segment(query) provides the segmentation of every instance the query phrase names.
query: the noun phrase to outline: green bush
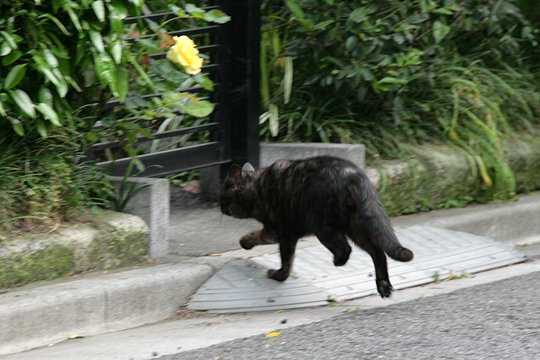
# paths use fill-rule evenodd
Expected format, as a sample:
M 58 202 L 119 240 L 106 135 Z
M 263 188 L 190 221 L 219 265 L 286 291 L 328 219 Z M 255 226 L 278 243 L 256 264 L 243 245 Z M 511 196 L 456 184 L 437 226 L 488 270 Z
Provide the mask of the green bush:
M 486 0 L 481 1 L 447 0 L 378 1 L 372 0 L 341 1 L 336 0 L 265 1 L 262 51 L 262 93 L 267 112 L 261 116 L 263 139 L 277 139 L 287 141 L 359 142 L 367 145 L 369 154 L 396 158 L 402 156 L 408 144 L 438 141 L 447 141 L 465 150 L 492 197 L 508 198 L 515 192 L 515 182 L 499 143 L 514 130 L 531 130 L 540 117 L 540 88 L 529 71 L 531 67 L 524 50 L 536 46 L 538 31 L 525 18 L 514 1 Z
M 80 145 L 82 135 L 74 133 L 56 131 L 46 138 L 36 138 L 29 145 L 26 138 L 0 139 L 0 148 L 2 152 L 0 159 L 0 202 L 2 206 L 0 210 L 0 230 L 22 230 L 26 231 L 39 230 L 50 230 L 59 222 L 74 215 L 73 211 L 82 207 L 107 206 L 106 199 L 110 197 L 112 186 L 105 178 L 104 174 L 91 165 L 81 162 L 82 156 Z
M 142 5 L 142 0 L 119 1 L 105 0 L 94 0 L 76 1 L 67 0 L 37 1 L 14 1 L 0 5 L 0 28 L 4 29 L 0 34 L 0 54 L 1 58 L 0 73 L 0 103 L 1 125 L 5 130 L 11 124 L 12 131 L 21 136 L 37 134 L 42 137 L 59 128 L 78 129 L 81 125 L 77 112 L 81 111 L 78 106 L 112 96 L 125 98 L 128 87 L 128 70 L 126 64 L 133 59 L 125 50 L 122 41 L 125 30 L 122 20 L 130 13 L 137 13 Z
M 111 97 L 126 98 L 128 86 L 128 63 L 133 61 L 132 55 L 124 49 L 122 40 L 125 32 L 123 20 L 128 14 L 138 14 L 143 1 L 135 0 L 36 1 L 13 1 L 0 5 L 0 107 L 0 145 L 3 155 L 0 161 L 0 198 L 4 205 L 0 215 L 0 228 L 28 227 L 32 224 L 50 224 L 67 215 L 68 211 L 79 206 L 100 203 L 92 197 L 97 193 L 110 191 L 110 186 L 91 166 L 80 163 L 87 140 L 84 134 L 91 129 L 99 115 L 99 108 L 87 105 L 101 102 Z

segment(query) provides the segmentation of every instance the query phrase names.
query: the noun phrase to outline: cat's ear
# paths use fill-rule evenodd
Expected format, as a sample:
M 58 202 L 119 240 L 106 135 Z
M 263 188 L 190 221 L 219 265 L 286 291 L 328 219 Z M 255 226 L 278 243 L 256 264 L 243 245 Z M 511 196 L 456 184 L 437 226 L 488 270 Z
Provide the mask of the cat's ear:
M 242 175 L 242 169 L 239 165 L 235 164 L 234 164 L 229 167 L 229 169 L 228 176 L 233 179 L 240 179 Z
M 242 176 L 246 176 L 247 175 L 251 176 L 254 174 L 255 170 L 253 166 L 248 162 L 244 164 L 241 170 L 242 170 Z

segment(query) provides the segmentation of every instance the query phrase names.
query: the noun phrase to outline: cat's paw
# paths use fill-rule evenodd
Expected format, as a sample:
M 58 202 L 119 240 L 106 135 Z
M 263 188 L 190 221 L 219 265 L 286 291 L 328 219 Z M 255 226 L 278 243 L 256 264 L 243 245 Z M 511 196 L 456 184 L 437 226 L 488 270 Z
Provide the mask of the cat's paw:
M 351 248 L 349 247 L 346 252 L 336 255 L 334 255 L 334 265 L 337 266 L 343 266 L 348 262 L 351 252 Z
M 289 274 L 284 271 L 280 270 L 282 269 L 277 270 L 273 269 L 269 269 L 267 273 L 267 277 L 274 280 L 279 281 L 281 282 L 286 280 L 288 278 Z
M 334 257 L 334 265 L 337 266 L 343 266 L 348 262 L 349 256 L 349 255 L 346 256 Z
M 378 292 L 382 298 L 386 298 L 390 297 L 393 290 L 393 288 L 390 282 L 386 280 L 376 280 L 377 288 Z
M 248 240 L 250 239 L 242 238 L 239 242 L 240 245 L 243 249 L 248 250 L 252 249 L 255 246 Z

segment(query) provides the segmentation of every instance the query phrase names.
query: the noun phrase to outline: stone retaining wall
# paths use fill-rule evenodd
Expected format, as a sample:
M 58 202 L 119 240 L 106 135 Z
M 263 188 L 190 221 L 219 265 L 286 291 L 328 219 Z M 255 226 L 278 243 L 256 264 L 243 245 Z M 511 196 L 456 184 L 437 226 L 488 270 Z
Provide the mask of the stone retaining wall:
M 149 229 L 141 218 L 131 215 L 106 211 L 102 216 L 92 216 L 86 221 L 63 227 L 53 233 L 21 235 L 3 239 L 0 249 L 0 289 L 24 285 L 35 281 L 48 280 L 87 271 L 116 268 L 141 263 L 147 255 L 149 242 Z
M 394 215 L 409 213 L 443 207 L 453 207 L 466 204 L 471 198 L 484 199 L 488 190 L 479 177 L 474 175 L 469 160 L 460 150 L 440 145 L 426 145 L 416 149 L 416 156 L 411 161 L 384 161 L 377 166 L 366 170 L 368 175 L 377 188 L 380 198 L 389 214 Z M 507 145 L 506 154 L 511 168 L 515 175 L 518 192 L 527 192 L 540 189 L 540 141 L 532 139 L 519 138 L 512 141 Z

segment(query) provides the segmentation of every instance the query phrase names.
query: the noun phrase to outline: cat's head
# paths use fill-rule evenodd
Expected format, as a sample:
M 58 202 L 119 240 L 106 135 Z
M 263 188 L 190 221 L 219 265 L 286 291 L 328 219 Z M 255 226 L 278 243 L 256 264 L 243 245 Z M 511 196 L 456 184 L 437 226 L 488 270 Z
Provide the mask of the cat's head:
M 239 165 L 233 164 L 229 169 L 229 171 L 222 188 L 220 204 L 222 213 L 228 215 L 238 218 L 248 218 L 253 216 L 252 213 L 255 192 L 252 184 L 254 177 L 255 170 L 251 164 L 247 163 L 241 168 Z

